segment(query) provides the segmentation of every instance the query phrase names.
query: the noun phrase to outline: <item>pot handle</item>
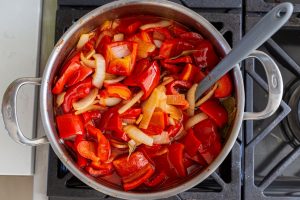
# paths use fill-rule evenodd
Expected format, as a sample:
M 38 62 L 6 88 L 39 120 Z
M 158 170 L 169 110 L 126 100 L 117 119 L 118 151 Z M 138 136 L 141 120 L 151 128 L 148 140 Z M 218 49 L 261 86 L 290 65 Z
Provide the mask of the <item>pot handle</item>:
M 277 65 L 270 56 L 265 53 L 261 51 L 255 50 L 254 52 L 250 54 L 247 58 L 255 58 L 259 60 L 262 64 L 266 73 L 268 84 L 268 101 L 267 105 L 263 111 L 257 112 L 245 112 L 244 115 L 243 119 L 246 120 L 255 120 L 264 119 L 270 116 L 277 110 L 280 105 L 282 99 L 283 93 L 283 82 L 281 74 L 279 69 Z
M 40 85 L 42 80 L 42 78 L 19 78 L 12 82 L 8 87 L 4 94 L 2 102 L 2 112 L 4 123 L 9 135 L 15 142 L 23 144 L 30 146 L 35 146 L 48 143 L 49 142 L 46 136 L 40 137 L 41 138 L 30 139 L 25 136 L 22 132 L 19 126 L 17 115 L 17 95 L 19 90 L 23 85 L 28 84 Z

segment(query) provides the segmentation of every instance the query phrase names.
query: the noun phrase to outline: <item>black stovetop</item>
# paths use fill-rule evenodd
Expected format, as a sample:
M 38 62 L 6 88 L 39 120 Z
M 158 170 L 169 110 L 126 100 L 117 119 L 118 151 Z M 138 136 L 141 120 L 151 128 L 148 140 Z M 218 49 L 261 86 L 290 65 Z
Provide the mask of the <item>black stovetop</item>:
M 204 199 L 209 200 L 222 198 L 228 200 L 244 199 L 249 200 L 255 199 L 259 200 L 270 199 L 286 199 L 295 200 L 300 198 L 300 167 L 300 146 L 300 126 L 299 122 L 300 114 L 300 84 L 299 80 L 300 74 L 300 58 L 297 54 L 300 50 L 300 21 L 297 14 L 300 10 L 300 2 L 295 1 L 295 13 L 288 24 L 260 48 L 273 57 L 279 66 L 283 77 L 285 94 L 279 110 L 268 119 L 257 121 L 248 121 L 243 124 L 237 140 L 231 152 L 217 171 L 199 185 L 185 192 L 167 199 Z M 213 0 L 172 0 L 175 2 L 188 7 L 205 17 L 222 33 L 230 45 L 234 46 L 245 32 L 280 0 Z M 47 194 L 50 200 L 88 199 L 115 199 L 92 189 L 81 182 L 64 167 L 51 149 L 49 155 L 48 182 Z M 242 64 L 245 84 L 246 98 L 246 111 L 258 111 L 263 109 L 267 101 L 265 76 L 260 64 L 253 60 L 249 59 Z M 56 28 L 55 37 L 56 41 L 73 23 L 86 13 L 99 6 L 112 1 L 110 0 L 58 0 L 58 7 L 56 17 Z

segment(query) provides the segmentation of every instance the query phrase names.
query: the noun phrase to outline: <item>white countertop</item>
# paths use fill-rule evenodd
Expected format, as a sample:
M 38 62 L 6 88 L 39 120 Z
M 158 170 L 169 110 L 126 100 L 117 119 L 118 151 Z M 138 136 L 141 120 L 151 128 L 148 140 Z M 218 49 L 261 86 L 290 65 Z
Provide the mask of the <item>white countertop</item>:
M 39 35 L 40 31 L 41 11 L 41 0 L 9 0 L 1 3 L 0 12 L 0 58 L 1 62 L 0 67 L 0 95 L 1 97 L 10 83 L 14 80 L 21 77 L 36 77 L 38 66 L 39 44 L 40 40 Z M 34 152 L 32 147 L 30 147 L 18 144 L 9 137 L 6 130 L 5 130 L 2 118 L 0 121 L 0 157 L 1 161 L 0 170 L 0 175 L 32 175 L 34 170 L 33 171 Z M 35 120 L 34 120 L 36 104 L 34 93 L 34 87 L 25 86 L 20 92 L 18 96 L 18 117 L 20 121 L 20 126 L 27 137 L 33 137 L 35 134 Z M 2 105 L 2 97 L 0 102 Z

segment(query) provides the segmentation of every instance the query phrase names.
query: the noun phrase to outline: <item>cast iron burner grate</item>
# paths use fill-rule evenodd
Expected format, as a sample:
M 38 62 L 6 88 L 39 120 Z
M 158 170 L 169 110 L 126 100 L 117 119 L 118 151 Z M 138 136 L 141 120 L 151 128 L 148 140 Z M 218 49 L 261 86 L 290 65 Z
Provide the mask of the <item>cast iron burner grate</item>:
M 262 46 L 260 49 L 266 52 L 274 58 L 280 68 L 283 77 L 285 94 L 279 110 L 268 119 L 259 121 L 247 121 L 245 129 L 244 174 L 244 188 L 243 195 L 246 200 L 250 200 L 254 199 L 259 200 L 280 200 L 284 199 L 293 200 L 300 199 L 300 182 L 299 169 L 300 157 L 299 134 L 298 127 L 299 129 L 299 97 L 300 93 L 299 89 L 300 67 L 297 63 L 300 63 L 299 55 L 300 43 L 297 38 L 300 32 L 300 20 L 294 15 L 285 26 Z M 260 64 L 252 60 L 248 60 L 246 64 L 246 108 L 249 112 L 253 110 L 258 111 L 264 107 L 260 102 L 266 102 L 268 97 L 266 96 L 267 86 L 265 76 L 261 69 Z M 247 31 L 262 17 L 260 14 L 248 13 L 244 23 Z
M 230 154 L 216 172 L 200 184 L 193 188 L 185 192 L 167 199 L 205 199 L 210 200 L 223 198 L 224 199 L 241 199 L 241 179 L 242 133 L 240 132 L 238 140 L 236 141 Z M 50 147 L 48 174 L 48 184 L 47 193 L 50 200 L 84 199 L 116 199 L 96 191 L 90 188 L 79 180 L 69 172 L 56 156 L 52 149 Z M 192 3 L 199 1 L 182 0 L 183 5 L 191 5 L 192 9 L 196 11 L 210 21 L 224 36 L 231 46 L 236 44 L 240 40 L 241 36 L 242 19 L 241 10 L 238 9 L 225 13 L 223 9 L 216 13 L 206 12 L 204 13 L 200 3 Z M 83 3 L 88 6 L 82 5 L 83 1 L 60 0 L 57 12 L 55 39 L 57 41 L 64 32 L 77 20 L 96 6 L 98 6 L 111 1 L 103 0 L 96 1 L 90 0 Z M 227 0 L 227 4 L 231 8 L 237 8 L 241 7 L 241 1 L 237 0 Z M 211 8 L 217 8 L 213 2 Z M 218 1 L 220 6 L 225 1 Z M 174 2 L 182 3 L 178 0 Z

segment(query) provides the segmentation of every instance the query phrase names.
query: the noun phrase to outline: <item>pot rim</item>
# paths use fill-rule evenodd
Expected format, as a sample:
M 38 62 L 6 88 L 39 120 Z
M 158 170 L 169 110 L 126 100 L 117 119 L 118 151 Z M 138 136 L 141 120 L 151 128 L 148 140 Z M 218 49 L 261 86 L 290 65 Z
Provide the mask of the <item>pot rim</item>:
M 50 77 L 52 73 L 53 69 L 52 69 L 57 57 L 62 52 L 62 47 L 67 39 L 76 32 L 81 29 L 82 25 L 104 11 L 110 10 L 119 7 L 138 4 L 139 5 L 157 5 L 171 9 L 172 9 L 198 21 L 207 31 L 211 33 L 221 46 L 221 49 L 227 54 L 231 49 L 227 42 L 218 30 L 213 27 L 205 18 L 193 11 L 181 5 L 164 0 L 154 0 L 150 1 L 144 0 L 125 0 L 121 1 L 116 1 L 97 8 L 85 15 L 72 25 L 67 32 L 65 32 L 52 51 L 45 68 L 42 80 L 40 96 L 40 106 L 42 122 L 47 136 L 54 151 L 58 157 L 71 172 L 86 184 L 99 191 L 114 197 L 129 199 L 151 199 L 164 198 L 175 195 L 195 186 L 211 175 L 224 160 L 231 150 L 237 138 L 242 122 L 243 118 L 245 101 L 243 80 L 239 65 L 235 66 L 232 72 L 234 79 L 237 102 L 237 111 L 234 122 L 232 126 L 230 135 L 227 140 L 220 153 L 209 166 L 189 180 L 177 186 L 161 191 L 145 193 L 128 192 L 117 190 L 97 182 L 96 179 L 83 173 L 83 171 L 78 168 L 75 163 L 66 156 L 66 152 L 62 147 L 62 141 L 57 137 L 55 125 L 51 122 L 49 114 L 53 111 L 49 110 L 49 98 L 52 102 L 51 86 Z M 50 110 L 53 109 L 51 105 Z

